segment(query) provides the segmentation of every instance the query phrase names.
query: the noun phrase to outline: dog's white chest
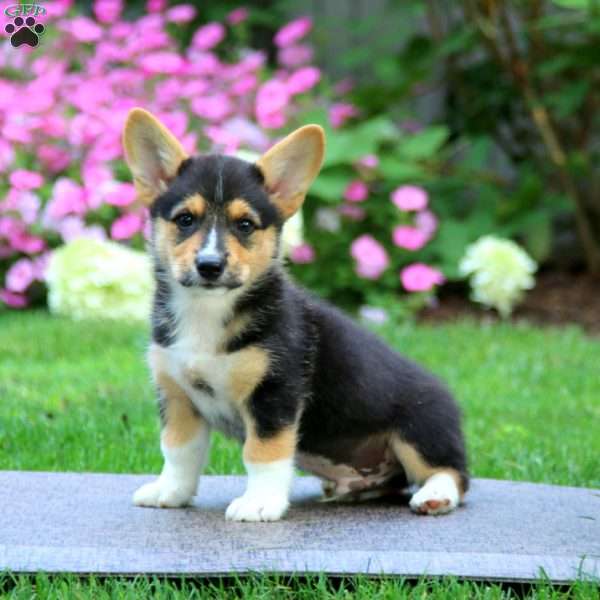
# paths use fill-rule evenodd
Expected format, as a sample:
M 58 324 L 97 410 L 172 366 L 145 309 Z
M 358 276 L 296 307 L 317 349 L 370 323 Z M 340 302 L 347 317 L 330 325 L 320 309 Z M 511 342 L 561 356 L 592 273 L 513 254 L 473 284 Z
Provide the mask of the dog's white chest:
M 198 410 L 213 428 L 239 439 L 244 438 L 244 428 L 242 420 L 231 393 L 230 383 L 233 369 L 236 365 L 236 355 L 222 352 L 223 324 L 220 315 L 209 315 L 197 320 L 191 320 L 179 328 L 174 343 L 164 350 L 169 375 L 182 387 Z

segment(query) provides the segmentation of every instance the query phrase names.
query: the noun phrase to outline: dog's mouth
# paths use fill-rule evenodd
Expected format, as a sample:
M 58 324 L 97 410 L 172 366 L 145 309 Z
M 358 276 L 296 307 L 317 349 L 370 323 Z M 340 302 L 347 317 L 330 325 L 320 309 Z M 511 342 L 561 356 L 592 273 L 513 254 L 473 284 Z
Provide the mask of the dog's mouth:
M 241 282 L 235 279 L 225 279 L 213 282 L 206 281 L 199 278 L 198 276 L 188 273 L 179 279 L 179 283 L 184 287 L 209 291 L 220 291 L 223 293 L 236 289 L 242 286 Z

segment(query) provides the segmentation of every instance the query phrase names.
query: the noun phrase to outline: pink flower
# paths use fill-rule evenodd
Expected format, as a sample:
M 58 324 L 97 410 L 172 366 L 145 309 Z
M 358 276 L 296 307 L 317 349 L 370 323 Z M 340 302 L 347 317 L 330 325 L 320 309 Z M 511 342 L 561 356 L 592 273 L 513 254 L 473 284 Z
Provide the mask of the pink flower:
M 14 158 L 14 152 L 11 144 L 4 140 L 0 138 L 0 172 L 6 171 L 11 164 Z
M 357 262 L 356 267 L 356 271 L 359 276 L 369 279 L 378 279 L 390 262 L 385 248 L 369 234 L 365 234 L 355 239 L 352 243 L 350 254 Z
M 359 159 L 358 165 L 367 169 L 376 169 L 379 164 L 379 159 L 376 155 L 370 154 L 366 155 Z
M 246 20 L 249 16 L 249 12 L 247 8 L 243 7 L 238 8 L 233 10 L 228 14 L 226 18 L 227 22 L 231 25 L 236 25 Z
M 104 200 L 108 204 L 123 207 L 132 204 L 136 198 L 136 190 L 132 183 L 118 183 L 105 195 Z
M 344 194 L 345 199 L 351 202 L 361 202 L 367 199 L 369 191 L 368 187 L 366 183 L 360 180 L 355 180 L 350 182 L 346 188 Z
M 274 44 L 280 48 L 290 46 L 306 35 L 312 29 L 312 19 L 309 17 L 301 17 L 283 26 L 276 34 L 274 38 Z
M 194 6 L 187 4 L 183 4 L 181 5 L 175 6 L 167 11 L 166 16 L 167 21 L 178 23 L 185 23 L 193 20 L 197 12 Z
M 111 228 L 111 237 L 116 240 L 120 240 L 129 239 L 142 230 L 144 225 L 142 216 L 140 214 L 130 213 L 121 216 L 112 223 Z
M 255 113 L 260 126 L 266 128 L 281 128 L 285 123 L 286 119 L 284 111 L 288 104 L 290 99 L 287 86 L 281 82 L 273 79 L 266 82 L 258 89 L 255 102 Z
M 7 289 L 12 292 L 23 293 L 36 278 L 36 273 L 32 261 L 26 258 L 22 258 L 16 262 L 11 266 L 6 274 L 5 283 Z
M 11 185 L 20 190 L 32 190 L 41 187 L 43 183 L 43 178 L 39 173 L 22 169 L 17 169 L 11 173 L 9 180 Z
M 432 212 L 428 210 L 425 210 L 417 213 L 415 219 L 415 223 L 416 227 L 430 237 L 434 234 L 437 228 L 438 224 L 438 220 Z
M 69 152 L 61 148 L 47 144 L 43 144 L 38 149 L 38 157 L 44 165 L 53 175 L 67 168 L 71 162 L 71 158 Z
M 192 39 L 192 46 L 201 50 L 209 50 L 221 42 L 225 36 L 226 31 L 223 25 L 217 22 L 213 22 L 205 25 L 197 30 Z
M 422 292 L 431 290 L 434 286 L 444 283 L 445 279 L 442 273 L 436 269 L 422 263 L 414 263 L 404 268 L 400 274 L 400 279 L 405 289 L 410 292 Z
M 0 289 L 0 301 L 13 308 L 22 308 L 26 307 L 28 302 L 26 297 L 20 294 L 14 293 L 6 289 Z
M 334 89 L 334 93 L 337 95 L 346 95 L 354 89 L 355 85 L 354 81 L 350 78 L 346 78 L 335 84 Z
M 140 61 L 140 66 L 147 72 L 153 74 L 169 74 L 171 75 L 179 73 L 185 65 L 185 62 L 180 55 L 174 52 L 165 51 L 161 51 L 144 55 Z
M 204 128 L 204 133 L 215 145 L 223 147 L 223 153 L 227 154 L 235 152 L 238 148 L 240 144 L 240 139 L 235 133 L 230 132 L 219 126 L 210 125 Z
M 122 11 L 123 5 L 122 0 L 95 0 L 93 7 L 93 10 L 97 20 L 103 23 L 110 23 L 118 21 Z
M 100 40 L 103 34 L 102 29 L 91 19 L 84 16 L 78 16 L 66 21 L 66 29 L 77 41 L 84 42 L 95 42 Z
M 84 214 L 87 209 L 85 192 L 83 188 L 72 180 L 65 177 L 60 177 L 54 184 L 52 196 L 46 208 L 48 216 L 51 220 L 58 220 L 69 214 Z
M 304 93 L 308 91 L 317 84 L 321 76 L 320 70 L 315 67 L 310 66 L 297 69 L 288 79 L 286 83 L 289 94 L 297 94 Z
M 58 232 L 66 243 L 78 238 L 83 237 L 102 241 L 106 239 L 106 234 L 103 227 L 99 225 L 86 226 L 82 218 L 75 216 L 67 216 L 58 223 L 57 228 Z
M 358 115 L 359 113 L 358 109 L 353 105 L 349 103 L 334 103 L 329 110 L 329 119 L 332 127 L 337 128 L 341 127 L 347 120 Z
M 361 206 L 354 204 L 343 204 L 339 209 L 339 213 L 351 220 L 356 221 L 361 221 L 365 218 L 366 214 L 365 210 Z
M 307 243 L 303 243 L 292 248 L 290 252 L 290 260 L 297 264 L 305 264 L 312 263 L 315 259 L 315 253 L 314 249 L 311 245 Z
M 29 191 L 15 189 L 11 188 L 5 198 L 0 204 L 0 211 L 15 211 L 19 213 L 24 223 L 30 225 L 36 221 L 40 206 L 40 200 L 37 195 Z
M 309 45 L 302 44 L 281 48 L 278 52 L 278 62 L 283 66 L 289 68 L 297 67 L 311 62 L 314 54 L 312 49 Z
M 423 231 L 414 227 L 403 225 L 394 228 L 392 236 L 395 245 L 413 251 L 419 250 L 421 248 L 426 244 L 430 237 Z
M 161 12 L 165 9 L 168 3 L 167 0 L 147 0 L 146 5 L 146 11 L 150 13 L 154 13 Z
M 231 94 L 238 96 L 243 96 L 249 93 L 256 87 L 258 82 L 257 77 L 252 73 L 244 75 L 239 79 L 233 83 L 230 90 Z
M 427 193 L 423 188 L 411 185 L 403 185 L 394 190 L 391 195 L 392 202 L 401 210 L 406 211 L 421 210 L 425 209 L 428 203 L 428 197 Z
M 216 93 L 193 99 L 191 103 L 191 110 L 197 115 L 211 121 L 219 121 L 226 117 L 234 108 L 228 96 L 222 92 L 216 92 Z

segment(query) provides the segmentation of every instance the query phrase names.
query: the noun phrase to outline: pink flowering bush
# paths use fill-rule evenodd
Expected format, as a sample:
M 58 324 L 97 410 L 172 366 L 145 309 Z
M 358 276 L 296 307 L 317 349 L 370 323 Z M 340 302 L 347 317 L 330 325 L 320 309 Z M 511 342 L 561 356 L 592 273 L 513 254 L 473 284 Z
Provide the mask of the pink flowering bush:
M 121 133 L 126 114 L 133 106 L 142 106 L 153 112 L 171 129 L 190 153 L 197 151 L 235 152 L 244 149 L 261 153 L 288 130 L 305 122 L 301 115 L 322 75 L 312 63 L 313 51 L 305 39 L 313 24 L 306 16 L 285 25 L 274 36 L 279 58 L 275 71 L 268 68 L 264 51 L 243 47 L 239 42 L 249 11 L 242 6 L 231 12 L 223 22 L 206 23 L 193 32 L 189 46 L 183 49 L 169 33 L 194 19 L 198 10 L 190 3 L 169 7 L 166 1 L 150 0 L 145 4 L 149 13 L 133 20 L 123 18 L 124 3 L 120 0 L 95 0 L 91 16 L 78 15 L 72 1 L 58 0 L 45 4 L 48 14 L 42 18 L 46 28 L 39 47 L 11 47 L 7 36 L 0 41 L 0 305 L 20 308 L 45 297 L 44 278 L 50 254 L 58 245 L 80 237 L 117 240 L 141 248 L 149 227 L 145 209 L 138 204 L 123 157 Z M 311 247 L 301 247 L 293 253 L 298 262 L 308 263 L 314 259 Z
M 420 128 L 408 132 L 384 117 L 366 120 L 360 118 L 354 106 L 347 122 L 341 123 L 330 105 L 327 114 L 314 112 L 311 119 L 319 121 L 327 129 L 328 151 L 321 174 L 312 187 L 304 207 L 305 242 L 301 260 L 290 259 L 300 264 L 294 267 L 295 275 L 324 295 L 349 306 L 366 305 L 369 309 L 359 312 L 369 321 L 370 309 L 398 303 L 398 293 L 405 295 L 407 311 L 420 307 L 449 276 L 455 276 L 445 258 L 447 254 L 439 238 L 441 227 L 433 200 L 434 196 L 444 197 L 442 172 L 446 165 L 443 148 L 448 132 L 440 127 Z M 309 257 L 316 268 L 310 270 Z

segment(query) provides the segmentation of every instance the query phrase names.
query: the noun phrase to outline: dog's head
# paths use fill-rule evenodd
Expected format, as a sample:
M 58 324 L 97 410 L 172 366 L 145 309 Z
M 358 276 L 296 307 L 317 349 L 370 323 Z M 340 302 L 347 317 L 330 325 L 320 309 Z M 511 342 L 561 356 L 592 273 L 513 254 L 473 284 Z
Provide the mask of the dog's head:
M 153 224 L 153 249 L 156 261 L 181 285 L 201 289 L 234 289 L 248 284 L 260 277 L 278 256 L 280 234 L 283 223 L 299 209 L 310 185 L 319 171 L 324 156 L 324 134 L 320 126 L 310 125 L 298 129 L 274 146 L 253 164 L 229 156 L 215 155 L 188 157 L 178 141 L 154 116 L 142 109 L 133 109 L 127 119 L 123 136 L 126 159 L 131 170 L 139 199 L 150 208 Z

